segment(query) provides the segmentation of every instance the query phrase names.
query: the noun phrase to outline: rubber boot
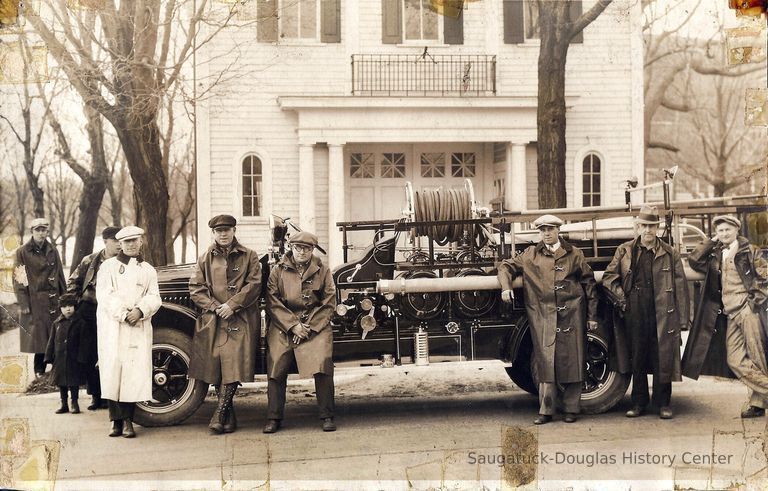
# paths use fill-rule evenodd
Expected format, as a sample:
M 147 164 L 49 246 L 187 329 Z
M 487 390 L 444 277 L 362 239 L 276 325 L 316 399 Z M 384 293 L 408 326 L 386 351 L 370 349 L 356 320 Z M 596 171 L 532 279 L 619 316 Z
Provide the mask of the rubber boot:
M 215 410 L 209 423 L 209 429 L 213 432 L 219 434 L 223 432 L 223 423 L 220 418 L 223 408 L 223 393 L 222 386 L 217 386 L 216 390 L 218 397 L 217 406 Z

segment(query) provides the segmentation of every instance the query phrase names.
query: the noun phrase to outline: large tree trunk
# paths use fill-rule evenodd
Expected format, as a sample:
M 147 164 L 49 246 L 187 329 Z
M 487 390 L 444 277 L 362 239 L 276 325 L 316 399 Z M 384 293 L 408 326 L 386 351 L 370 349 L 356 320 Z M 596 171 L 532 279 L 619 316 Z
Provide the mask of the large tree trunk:
M 101 205 L 107 187 L 108 173 L 103 137 L 103 129 L 101 115 L 87 104 L 83 110 L 88 120 L 87 129 L 92 159 L 91 173 L 88 177 L 83 178 L 83 190 L 80 197 L 79 207 L 79 219 L 76 231 L 75 250 L 70 270 L 71 273 L 79 264 L 83 258 L 93 252 L 93 245 L 96 233 Z
M 83 181 L 83 189 L 78 206 L 79 210 L 79 221 L 76 229 L 75 244 L 75 250 L 71 264 L 70 273 L 77 267 L 83 258 L 93 252 L 93 245 L 95 238 L 99 215 L 99 211 L 106 188 L 106 181 L 102 178 L 91 178 Z
M 121 121 L 122 125 L 115 125 L 134 185 L 134 203 L 138 225 L 145 230 L 143 253 L 146 259 L 154 266 L 167 265 L 166 242 L 166 221 L 169 199 L 167 178 L 160 164 L 162 158 L 159 140 L 159 129 L 154 118 L 147 118 L 141 121 Z M 134 113 L 134 118 L 138 119 Z
M 569 14 L 569 4 L 565 2 L 540 2 L 539 16 L 541 39 L 538 63 L 538 86 L 537 133 L 538 151 L 537 160 L 538 182 L 538 202 L 540 208 L 566 208 L 565 164 L 566 146 L 565 70 L 570 38 L 570 31 L 561 27 L 567 23 Z

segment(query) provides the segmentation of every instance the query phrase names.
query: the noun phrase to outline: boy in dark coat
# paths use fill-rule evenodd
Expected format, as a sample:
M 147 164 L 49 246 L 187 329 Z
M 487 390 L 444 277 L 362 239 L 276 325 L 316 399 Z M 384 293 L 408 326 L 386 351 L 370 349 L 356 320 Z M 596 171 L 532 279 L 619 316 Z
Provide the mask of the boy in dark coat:
M 49 339 L 45 355 L 45 363 L 52 363 L 52 383 L 59 386 L 61 401 L 61 407 L 54 413 L 59 414 L 70 412 L 67 403 L 67 391 L 71 396 L 71 412 L 75 414 L 80 413 L 78 402 L 78 396 L 79 386 L 85 383 L 85 368 L 78 360 L 78 355 L 81 334 L 84 326 L 84 321 L 75 311 L 77 300 L 76 294 L 63 294 L 59 299 L 59 307 L 62 313 L 54 322 L 52 332 Z

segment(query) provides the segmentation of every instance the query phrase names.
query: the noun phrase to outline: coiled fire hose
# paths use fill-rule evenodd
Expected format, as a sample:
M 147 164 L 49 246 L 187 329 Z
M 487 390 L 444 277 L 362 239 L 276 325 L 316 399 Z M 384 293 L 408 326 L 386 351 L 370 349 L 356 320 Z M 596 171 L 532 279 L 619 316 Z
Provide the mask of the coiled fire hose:
M 472 199 L 467 189 L 440 188 L 436 189 L 428 189 L 413 192 L 413 200 L 414 222 L 455 221 L 472 219 Z M 475 241 L 478 248 L 484 247 L 488 240 L 488 235 L 484 233 L 481 226 L 474 227 L 466 224 L 452 223 L 440 225 L 414 227 L 413 234 L 417 236 L 430 236 L 437 244 L 442 246 L 452 242 L 459 242 L 467 236 Z

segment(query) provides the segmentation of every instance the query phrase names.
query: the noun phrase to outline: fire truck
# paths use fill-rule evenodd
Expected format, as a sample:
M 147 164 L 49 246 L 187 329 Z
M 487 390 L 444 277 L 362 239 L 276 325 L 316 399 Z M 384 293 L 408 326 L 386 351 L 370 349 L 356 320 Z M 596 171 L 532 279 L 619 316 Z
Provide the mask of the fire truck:
M 511 305 L 500 302 L 500 287 L 496 274 L 499 263 L 538 242 L 538 233 L 528 225 L 538 216 L 552 212 L 567 222 L 561 228 L 561 237 L 582 250 L 599 280 L 619 244 L 634 238 L 633 218 L 640 206 L 632 203 L 630 193 L 643 188 L 628 182 L 626 206 L 546 210 L 518 213 L 491 211 L 477 207 L 469 183 L 462 189 L 415 190 L 406 185 L 404 216 L 390 220 L 343 222 L 337 224 L 343 239 L 343 264 L 332 270 L 337 292 L 337 308 L 332 320 L 335 364 L 344 366 L 380 364 L 383 357 L 395 364 L 430 365 L 429 369 L 439 370 L 443 362 L 495 359 L 503 361 L 511 382 L 530 394 L 536 394 L 538 385 L 530 332 L 521 281 L 516 284 L 515 301 Z M 188 282 L 196 265 L 190 264 L 157 268 L 163 306 L 153 318 L 153 400 L 138 404 L 135 421 L 147 427 L 179 424 L 197 410 L 208 393 L 208 384 L 187 377 L 195 321 L 200 312 L 189 298 Z M 677 247 L 684 258 L 701 241 L 713 235 L 712 218 L 719 214 L 734 214 L 742 220 L 742 234 L 768 251 L 768 215 L 765 195 L 670 202 L 668 191 L 669 178 L 664 180 L 665 200 L 656 204 L 666 218 L 659 231 L 662 238 Z M 624 397 L 631 376 L 618 370 L 620 358 L 627 353 L 614 334 L 612 306 L 600 291 L 598 330 L 587 333 L 581 409 L 588 414 L 608 411 Z M 262 258 L 263 286 L 268 278 L 269 268 L 284 252 L 291 233 L 300 228 L 274 215 L 270 220 L 272 247 Z M 270 322 L 262 304 L 262 330 L 257 347 L 255 376 L 266 374 L 266 331 Z M 369 236 L 369 244 L 363 248 L 354 246 L 351 237 Z M 685 267 L 695 296 L 698 275 Z

